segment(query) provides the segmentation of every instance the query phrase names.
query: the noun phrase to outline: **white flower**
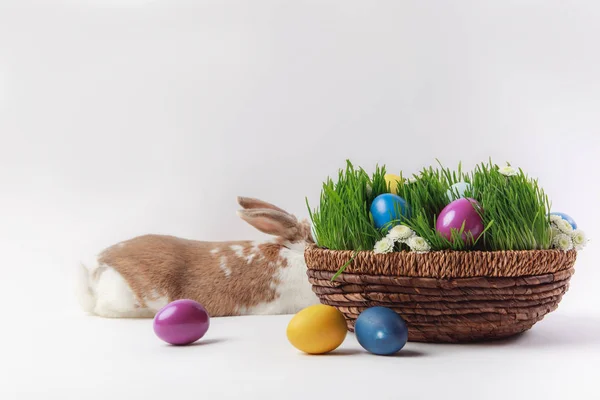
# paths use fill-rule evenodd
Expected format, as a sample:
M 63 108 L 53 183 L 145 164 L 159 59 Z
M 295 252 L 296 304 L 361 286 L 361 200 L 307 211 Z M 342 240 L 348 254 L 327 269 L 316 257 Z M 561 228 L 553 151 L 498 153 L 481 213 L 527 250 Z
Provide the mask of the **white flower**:
M 406 242 L 409 247 L 414 251 L 419 252 L 427 252 L 431 250 L 431 248 L 427 241 L 421 237 L 417 236 L 413 236 L 409 238 L 408 238 Z
M 388 253 L 393 251 L 394 245 L 394 241 L 388 237 L 384 237 L 375 244 L 374 248 L 374 252 L 377 254 L 383 254 Z
M 573 228 L 571 224 L 567 221 L 563 219 L 559 219 L 561 220 L 554 221 L 553 224 L 562 232 L 566 234 L 570 234 L 573 232 Z
M 408 178 L 407 179 L 407 183 L 413 183 L 417 181 L 417 178 L 413 176 Z
M 518 171 L 514 168 L 511 166 L 507 165 L 499 168 L 499 173 L 506 176 L 514 176 L 518 174 Z
M 562 233 L 553 223 L 551 226 L 551 238 L 553 238 L 557 236 Z
M 573 247 L 573 243 L 571 239 L 568 235 L 564 234 L 560 234 L 553 238 L 553 247 L 566 251 L 572 249 Z
M 571 234 L 571 239 L 573 244 L 577 250 L 581 250 L 586 244 L 587 243 L 587 239 L 585 234 L 582 230 L 578 229 L 574 230 Z
M 560 220 L 564 220 L 563 219 L 561 216 L 553 214 L 551 214 L 549 219 L 552 223 L 556 223 L 556 221 Z
M 408 227 L 404 225 L 398 225 L 396 226 L 395 226 L 388 232 L 387 237 L 391 239 L 395 242 L 401 242 L 415 235 L 414 231 Z

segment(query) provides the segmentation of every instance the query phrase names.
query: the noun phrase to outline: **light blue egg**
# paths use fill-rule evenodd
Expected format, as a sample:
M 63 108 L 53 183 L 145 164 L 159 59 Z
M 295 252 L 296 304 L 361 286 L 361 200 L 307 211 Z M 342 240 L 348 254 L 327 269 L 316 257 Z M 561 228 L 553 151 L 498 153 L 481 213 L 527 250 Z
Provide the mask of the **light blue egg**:
M 457 199 L 466 197 L 464 193 L 468 191 L 472 193 L 472 187 L 469 183 L 465 182 L 457 182 L 456 184 L 452 185 L 448 191 L 447 192 L 447 196 L 450 201 L 452 201 L 457 200 Z
M 577 225 L 573 218 L 566 214 L 561 212 L 551 212 L 550 215 L 555 215 L 559 216 L 563 219 L 567 221 L 573 228 L 573 229 L 577 229 Z

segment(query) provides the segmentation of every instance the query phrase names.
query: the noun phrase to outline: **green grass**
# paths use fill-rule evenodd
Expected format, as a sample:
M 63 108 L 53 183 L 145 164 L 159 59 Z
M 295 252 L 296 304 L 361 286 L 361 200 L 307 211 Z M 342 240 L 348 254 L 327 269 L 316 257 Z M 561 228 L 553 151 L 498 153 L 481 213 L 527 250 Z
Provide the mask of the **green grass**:
M 346 169 L 339 171 L 337 183 L 330 178 L 323 184 L 320 200 L 319 210 L 312 211 L 307 199 L 307 205 L 314 228 L 317 243 L 321 246 L 337 250 L 371 250 L 377 240 L 383 238 L 383 233 L 375 228 L 369 211 L 372 200 L 378 195 L 387 191 L 385 180 L 385 168 L 377 168 L 371 178 L 363 169 L 355 169 L 351 162 L 347 161 Z
M 548 215 L 550 207 L 548 199 L 536 180 L 530 179 L 521 169 L 516 176 L 505 177 L 491 161 L 477 166 L 472 172 L 465 173 L 460 163 L 456 171 L 442 166 L 425 168 L 416 176 L 414 183 L 404 179 L 398 185 L 398 194 L 409 203 L 410 218 L 395 222 L 407 225 L 430 244 L 433 250 L 462 250 L 477 249 L 490 251 L 499 250 L 548 249 L 551 241 Z M 384 177 L 386 171 L 385 166 L 377 168 L 371 177 L 361 168 L 357 169 L 347 160 L 346 170 L 340 170 L 336 183 L 330 177 L 323 185 L 319 208 L 312 211 L 307 203 L 319 246 L 335 250 L 371 250 L 376 242 L 384 236 L 387 229 L 378 230 L 374 226 L 369 211 L 371 202 L 377 195 L 388 192 Z M 435 229 L 436 217 L 449 202 L 447 191 L 454 184 L 461 181 L 472 183 L 472 191 L 464 194 L 475 199 L 482 205 L 482 215 L 485 231 L 476 242 L 471 236 L 462 240 L 462 230 L 452 232 L 452 241 L 440 236 Z
M 482 217 L 484 224 L 494 223 L 483 237 L 483 248 L 497 250 L 513 250 L 546 249 L 550 247 L 551 242 L 549 217 L 550 205 L 548 198 L 540 187 L 537 180 L 530 179 L 521 169 L 516 176 L 507 177 L 499 173 L 497 168 L 491 162 L 488 164 L 481 164 L 473 171 L 472 176 L 473 195 L 481 203 L 484 210 Z

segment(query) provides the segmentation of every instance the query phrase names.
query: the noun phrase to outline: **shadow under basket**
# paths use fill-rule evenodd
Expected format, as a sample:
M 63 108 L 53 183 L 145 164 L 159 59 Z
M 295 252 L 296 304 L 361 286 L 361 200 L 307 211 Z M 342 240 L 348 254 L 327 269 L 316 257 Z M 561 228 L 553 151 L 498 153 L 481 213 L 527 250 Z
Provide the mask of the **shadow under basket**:
M 406 320 L 409 330 L 409 341 L 428 342 L 471 342 L 504 338 L 526 331 L 550 312 L 555 310 L 568 289 L 577 251 L 543 250 L 517 251 L 439 251 L 426 253 L 404 252 L 377 254 L 371 251 L 359 252 L 343 273 L 333 283 L 331 279 L 337 270 L 353 257 L 354 251 L 334 251 L 311 245 L 305 251 L 309 280 L 321 303 L 336 307 L 344 314 L 349 330 L 353 332 L 355 320 L 362 311 L 370 307 L 381 306 L 393 309 Z

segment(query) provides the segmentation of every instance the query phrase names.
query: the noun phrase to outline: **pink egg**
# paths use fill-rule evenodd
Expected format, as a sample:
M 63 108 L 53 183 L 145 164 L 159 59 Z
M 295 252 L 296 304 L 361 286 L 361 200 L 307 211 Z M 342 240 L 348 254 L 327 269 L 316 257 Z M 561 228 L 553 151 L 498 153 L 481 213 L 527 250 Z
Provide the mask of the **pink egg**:
M 452 229 L 460 230 L 464 222 L 465 228 L 462 235 L 463 240 L 467 240 L 467 232 L 470 232 L 475 240 L 481 235 L 484 229 L 483 221 L 476 208 L 476 207 L 481 211 L 481 207 L 477 201 L 471 198 L 460 198 L 448 204 L 441 212 L 438 216 L 436 224 L 437 231 L 443 236 L 450 240 Z
M 161 339 L 168 343 L 175 345 L 183 345 L 190 344 L 202 338 L 209 328 L 210 320 L 208 313 L 202 305 L 195 301 L 187 299 L 181 299 L 172 302 L 163 307 L 155 316 L 153 325 L 156 335 Z

